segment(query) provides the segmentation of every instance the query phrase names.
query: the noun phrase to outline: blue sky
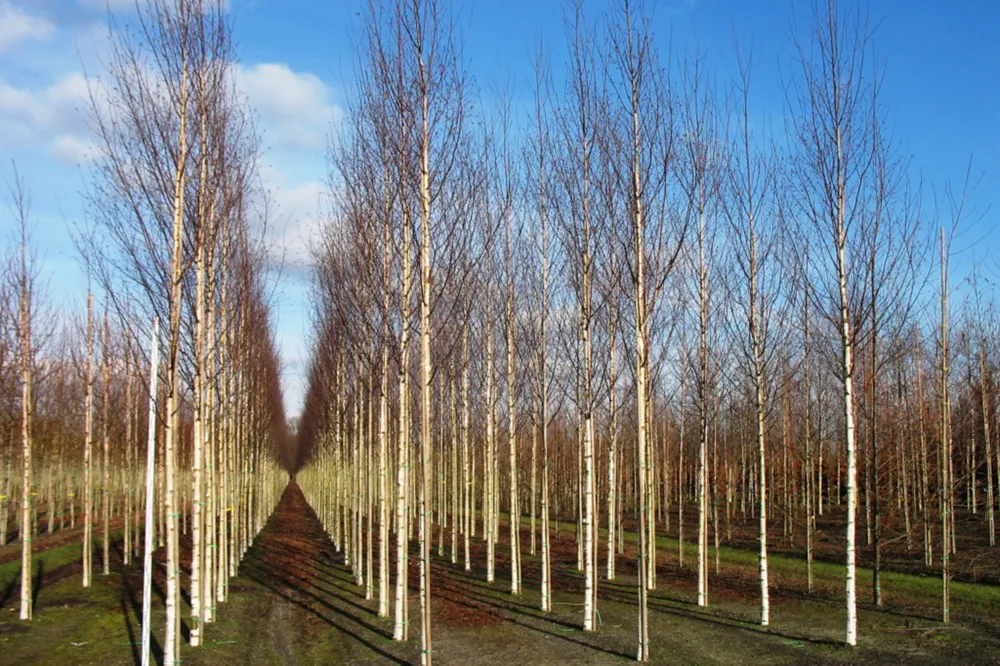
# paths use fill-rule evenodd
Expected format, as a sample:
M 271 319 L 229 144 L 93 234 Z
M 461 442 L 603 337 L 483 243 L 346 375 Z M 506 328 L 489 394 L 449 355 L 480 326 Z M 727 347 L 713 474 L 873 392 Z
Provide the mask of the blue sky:
M 367 0 L 229 0 L 240 58 L 237 80 L 258 113 L 265 150 L 263 177 L 279 209 L 269 233 L 271 246 L 284 253 L 293 266 L 279 283 L 275 305 L 288 414 L 298 413 L 302 400 L 309 328 L 308 271 L 302 268 L 323 197 L 329 129 L 343 119 L 343 107 L 352 85 L 354 50 Z M 108 10 L 126 22 L 135 0 L 0 0 L 0 182 L 9 183 L 13 158 L 32 193 L 37 245 L 53 304 L 68 310 L 80 309 L 86 288 L 68 230 L 83 218 L 82 192 L 93 153 L 85 113 L 87 89 L 99 78 L 108 29 Z M 928 191 L 961 180 L 971 157 L 975 174 L 982 177 L 972 203 L 980 218 L 977 226 L 960 237 L 955 249 L 971 247 L 955 264 L 965 266 L 1000 250 L 999 209 L 989 210 L 990 197 L 1000 190 L 1000 53 L 995 42 L 1000 26 L 1000 1 L 872 0 L 869 12 L 876 27 L 875 44 L 886 68 L 883 93 L 901 155 L 909 157 L 913 176 L 922 178 Z M 661 0 L 648 3 L 661 51 L 685 58 L 699 49 L 720 84 L 733 74 L 733 36 L 756 50 L 755 115 L 780 130 L 786 100 L 781 86 L 796 77 L 792 34 L 808 28 L 811 3 L 788 0 Z M 564 3 L 557 0 L 464 0 L 453 3 L 468 71 L 485 106 L 500 84 L 507 81 L 515 102 L 529 99 L 534 43 L 543 38 L 556 71 L 564 65 Z M 0 206 L 0 242 L 9 243 L 14 231 L 7 205 Z M 586 2 L 593 17 L 605 10 L 607 2 Z

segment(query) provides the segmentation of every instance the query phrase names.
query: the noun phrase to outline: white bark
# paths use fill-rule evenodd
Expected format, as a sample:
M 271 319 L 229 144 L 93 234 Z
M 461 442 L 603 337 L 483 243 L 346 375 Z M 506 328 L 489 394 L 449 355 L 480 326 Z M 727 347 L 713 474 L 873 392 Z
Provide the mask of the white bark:
M 150 347 L 150 374 L 149 393 L 150 397 L 148 419 L 147 447 L 145 481 L 145 520 L 143 562 L 142 625 L 141 650 L 141 666 L 149 666 L 151 658 L 151 600 L 153 539 L 155 456 L 157 410 L 156 408 L 159 356 L 159 320 L 154 318 Z
M 92 551 L 92 496 L 91 461 L 93 430 L 93 339 L 92 295 L 88 290 L 86 346 L 86 357 L 85 437 L 83 457 L 84 477 L 84 495 L 83 499 L 84 527 L 82 560 L 83 564 L 82 579 L 82 585 L 85 589 L 91 585 Z
M 32 508 L 35 502 L 35 494 L 32 488 L 32 414 L 33 410 L 32 385 L 32 312 L 32 287 L 27 254 L 26 204 L 21 199 L 21 194 L 18 190 L 15 194 L 21 226 L 19 286 L 20 320 L 20 357 L 22 388 L 21 403 L 22 467 L 22 488 L 20 533 L 22 545 L 21 552 L 20 620 L 31 620 L 33 616 L 32 573 Z
M 103 346 L 102 444 L 102 555 L 102 575 L 110 575 L 110 545 L 109 540 L 110 506 L 110 470 L 109 429 L 110 377 L 110 332 L 106 307 L 105 305 Z
M 982 418 L 984 435 L 984 455 L 986 464 L 987 480 L 987 519 L 989 540 L 990 546 L 996 546 L 994 495 L 994 485 L 992 453 L 993 442 L 991 437 L 990 420 L 991 413 L 989 399 L 985 341 L 982 341 L 980 349 L 980 385 Z
M 950 622 L 950 556 L 954 547 L 952 518 L 953 508 L 952 484 L 953 480 L 951 456 L 952 439 L 949 364 L 948 299 L 948 259 L 945 238 L 945 232 L 942 227 L 940 234 L 941 338 L 941 355 L 940 364 L 941 382 L 940 386 L 941 398 L 941 472 L 942 486 L 941 499 L 942 543 L 942 621 L 946 623 Z

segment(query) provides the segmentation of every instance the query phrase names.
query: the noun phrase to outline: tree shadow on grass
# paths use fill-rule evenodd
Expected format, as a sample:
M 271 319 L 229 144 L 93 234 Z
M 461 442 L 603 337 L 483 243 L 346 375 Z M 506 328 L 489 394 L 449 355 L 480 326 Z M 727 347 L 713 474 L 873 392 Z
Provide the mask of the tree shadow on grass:
M 511 595 L 505 598 L 497 595 L 501 592 L 496 588 L 491 588 L 488 584 L 464 572 L 459 572 L 449 569 L 442 565 L 442 577 L 448 577 L 454 582 L 456 588 L 460 585 L 465 588 L 461 593 L 467 598 L 471 598 L 482 604 L 503 610 L 519 614 L 532 619 L 558 625 L 568 630 L 582 630 L 582 623 L 563 620 L 532 605 L 518 601 L 516 596 Z
M 14 574 L 9 582 L 0 594 L 0 608 L 3 608 L 11 598 L 14 590 L 18 585 L 22 571 L 19 568 L 18 571 Z
M 39 560 L 34 563 L 34 568 L 31 593 L 32 595 L 32 606 L 37 608 L 38 599 L 42 586 L 42 582 L 44 574 L 44 562 Z M 15 590 L 20 587 L 22 569 L 19 569 L 13 576 L 0 595 L 0 608 L 5 607 L 8 602 L 12 599 Z
M 787 633 L 770 627 L 762 627 L 737 618 L 732 618 L 712 612 L 695 610 L 690 608 L 680 608 L 670 605 L 666 600 L 650 597 L 649 606 L 651 610 L 673 616 L 729 629 L 737 629 L 763 638 L 772 637 L 795 641 L 805 642 L 815 645 L 835 647 L 843 647 L 843 642 Z
M 512 595 L 504 595 L 502 591 L 474 575 L 442 562 L 434 562 L 434 570 L 438 573 L 434 580 L 443 581 L 436 590 L 436 597 L 464 607 L 486 613 L 501 621 L 521 627 L 585 648 L 628 660 L 633 659 L 633 655 L 597 644 L 574 636 L 571 632 L 578 632 L 583 635 L 582 623 L 569 621 L 524 602 Z M 497 573 L 502 574 L 504 570 L 498 566 Z
M 273 573 L 266 573 L 263 568 L 247 567 L 251 572 L 251 578 L 261 583 L 265 577 L 275 584 L 284 585 L 298 593 L 306 595 L 331 610 L 345 615 L 365 628 L 386 638 L 392 638 L 389 634 L 381 629 L 333 605 L 321 595 L 332 597 L 349 606 L 361 613 L 374 614 L 373 610 L 354 601 L 338 593 L 342 588 L 336 586 L 332 589 L 324 589 L 319 587 L 307 577 L 288 570 L 287 563 L 280 576 Z M 266 550 L 266 546 L 261 548 Z
M 125 623 L 133 660 L 133 664 L 141 664 L 141 645 L 137 642 L 130 615 L 128 604 L 126 600 L 128 595 L 127 591 L 123 593 L 119 599 L 122 615 Z
M 382 657 L 396 664 L 409 664 L 406 660 L 396 656 L 363 637 L 359 633 L 352 631 L 333 618 L 329 617 L 285 591 L 275 584 L 265 579 L 256 577 L 251 573 L 251 578 L 281 598 L 298 606 L 350 637 Z M 335 608 L 325 604 L 324 605 L 329 609 L 342 615 L 347 619 L 353 622 L 357 622 L 356 618 L 342 613 Z
M 336 560 L 327 556 L 328 563 L 321 567 L 300 557 L 301 553 L 281 544 L 259 543 L 256 547 L 264 557 L 261 559 L 271 559 L 278 558 L 289 563 L 294 562 L 295 567 L 303 574 L 307 574 L 311 578 L 335 587 L 341 591 L 351 594 L 363 600 L 365 596 L 356 590 L 353 576 L 344 571 Z M 305 580 L 307 576 L 299 576 Z M 320 553 L 321 558 L 325 553 Z
M 361 630 L 370 632 L 383 639 L 392 638 L 386 631 L 335 605 L 324 596 L 329 595 L 365 613 L 369 610 L 336 593 L 318 588 L 306 578 L 290 572 L 284 566 L 279 569 L 267 566 L 261 559 L 255 557 L 245 563 L 245 571 L 249 579 L 254 581 L 284 600 L 294 604 L 386 659 L 395 663 L 404 664 L 408 662 L 387 651 L 362 635 Z M 266 543 L 258 543 L 254 548 L 266 555 L 267 547 Z M 346 625 L 345 621 L 358 625 L 359 629 L 353 630 Z
M 599 651 L 608 655 L 632 661 L 633 655 L 618 651 L 576 638 L 564 632 L 569 631 L 581 631 L 579 626 L 559 620 L 541 613 L 537 615 L 513 608 L 504 608 L 499 600 L 491 598 L 487 600 L 478 595 L 468 595 L 464 598 L 460 597 L 452 597 L 447 600 L 464 607 L 483 612 L 483 606 L 489 607 L 485 611 L 500 620 L 521 627 L 591 650 Z M 567 629 L 551 629 L 538 625 L 518 616 L 523 616 L 532 620 L 559 625 Z M 482 605 L 470 603 L 470 597 Z
M 600 596 L 604 596 L 608 594 L 629 598 L 634 602 L 637 600 L 637 583 L 633 582 L 631 583 L 618 580 L 609 581 L 602 579 L 599 583 L 598 588 Z M 659 599 L 680 605 L 692 608 L 697 608 L 697 604 L 689 599 L 663 592 L 661 586 L 654 595 L 652 589 L 648 597 L 650 600 Z
M 31 592 L 32 596 L 32 608 L 36 608 L 38 604 L 38 601 L 42 587 L 42 583 L 44 574 L 44 562 L 40 560 L 37 563 L 37 571 L 34 573 Z
M 910 620 L 917 620 L 936 623 L 941 623 L 941 618 L 936 615 L 923 614 L 905 606 L 897 606 L 891 605 L 878 607 L 871 603 L 858 602 L 858 608 L 862 611 L 892 616 Z M 811 594 L 797 590 L 783 589 L 779 592 L 772 592 L 772 597 L 780 597 L 813 603 L 824 606 L 841 609 L 845 607 L 845 602 L 843 598 L 839 599 L 817 594 Z
M 120 600 L 123 615 L 132 648 L 133 659 L 135 664 L 141 664 L 141 638 L 138 642 L 135 636 L 131 618 L 129 614 L 129 608 L 136 618 L 136 624 L 141 633 L 142 611 L 142 605 L 141 590 L 134 590 L 127 571 L 122 571 L 123 588 Z M 150 635 L 150 644 L 151 656 L 156 663 L 163 666 L 163 649 L 151 630 Z M 153 592 L 153 586 L 151 586 L 151 595 Z

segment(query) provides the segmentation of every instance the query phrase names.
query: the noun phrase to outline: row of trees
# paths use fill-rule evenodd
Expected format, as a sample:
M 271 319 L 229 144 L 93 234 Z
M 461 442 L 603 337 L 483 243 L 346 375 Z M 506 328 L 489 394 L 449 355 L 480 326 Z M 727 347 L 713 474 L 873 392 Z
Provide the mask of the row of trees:
M 47 533 L 83 522 L 83 586 L 92 585 L 93 531 L 100 527 L 102 574 L 111 573 L 110 540 L 120 531 L 125 566 L 143 550 L 146 573 L 143 660 L 147 661 L 152 544 L 166 548 L 164 663 L 180 661 L 182 585 L 190 597 L 190 645 L 200 645 L 241 559 L 277 501 L 284 478 L 278 455 L 288 442 L 269 302 L 268 259 L 262 243 L 266 204 L 257 173 L 259 150 L 252 114 L 233 86 L 234 46 L 224 4 L 221 0 L 156 0 L 142 6 L 135 23 L 113 31 L 106 81 L 91 90 L 90 121 L 100 150 L 87 193 L 87 219 L 76 236 L 85 267 L 102 294 L 103 315 L 94 312 L 93 296 L 88 293 L 85 323 L 46 308 L 32 256 L 30 205 L 23 182 L 15 180 L 11 199 L 20 227 L 18 254 L 8 271 L 2 356 L 5 486 L 2 522 L 5 541 L 9 508 L 18 505 L 22 516 L 18 532 L 23 544 L 21 618 L 31 619 L 31 540 L 43 515 Z M 21 441 L 23 478 L 15 496 L 10 473 L 17 439 Z M 181 580 L 181 533 L 190 535 L 191 575 Z M 162 364 L 147 355 L 152 346 L 165 351 Z M 162 320 L 165 336 L 154 333 Z
M 394 611 L 396 640 L 408 638 L 407 544 L 419 540 L 423 664 L 432 662 L 430 557 L 436 529 L 439 551 L 471 569 L 469 541 L 478 534 L 486 543 L 486 580 L 493 581 L 502 516 L 508 518 L 511 594 L 521 591 L 522 540 L 541 552 L 541 610 L 552 610 L 551 520 L 575 519 L 579 569 L 584 573 L 583 628 L 594 630 L 602 537 L 609 580 L 630 532 L 637 539 L 638 660 L 649 659 L 647 591 L 656 587 L 657 534 L 676 529 L 681 567 L 690 505 L 697 506 L 698 605 L 708 604 L 710 553 L 740 525 L 756 519 L 760 569 L 760 624 L 769 624 L 768 544 L 779 521 L 785 544 L 802 543 L 810 592 L 818 518 L 830 513 L 839 524 L 845 569 L 846 643 L 857 641 L 858 506 L 863 506 L 875 604 L 882 604 L 881 551 L 890 534 L 924 550 L 926 567 L 941 566 L 943 618 L 948 619 L 949 558 L 957 551 L 956 491 L 963 487 L 975 534 L 995 543 L 995 475 L 1000 469 L 994 433 L 995 324 L 988 294 L 968 298 L 959 329 L 966 377 L 954 372 L 948 307 L 950 239 L 965 217 L 965 193 L 948 191 L 933 215 L 892 140 L 866 17 L 832 0 L 816 3 L 810 31 L 795 44 L 800 67 L 788 99 L 789 126 L 779 135 L 755 123 L 754 54 L 738 48 L 735 80 L 718 80 L 697 54 L 671 65 L 659 51 L 641 3 L 624 0 L 595 21 L 576 3 L 567 7 L 566 71 L 555 75 L 544 46 L 537 51 L 533 112 L 515 115 L 507 93 L 487 112 L 477 106 L 456 48 L 455 27 L 439 1 L 412 0 L 389 7 L 371 2 L 357 63 L 357 90 L 331 160 L 332 215 L 317 253 L 315 347 L 295 462 L 304 490 L 371 599 L 377 593 L 380 617 Z

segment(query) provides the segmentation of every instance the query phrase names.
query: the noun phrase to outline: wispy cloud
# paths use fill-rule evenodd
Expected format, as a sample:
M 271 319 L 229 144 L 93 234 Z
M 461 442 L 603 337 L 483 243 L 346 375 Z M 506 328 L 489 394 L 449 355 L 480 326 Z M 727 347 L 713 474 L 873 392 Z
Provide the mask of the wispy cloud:
M 10 149 L 32 145 L 45 147 L 55 157 L 73 165 L 87 161 L 94 156 L 93 151 L 84 147 L 91 144 L 86 122 L 90 86 L 96 85 L 96 81 L 87 79 L 81 72 L 71 72 L 39 89 L 11 85 L 0 78 L 0 147 Z
M 280 150 L 298 149 L 323 152 L 330 127 L 338 123 L 343 116 L 343 110 L 333 102 L 331 89 L 315 74 L 308 72 L 297 72 L 282 63 L 260 63 L 248 66 L 238 65 L 234 72 L 237 88 L 246 95 L 250 104 L 259 115 L 265 145 Z
M 78 0 L 78 4 L 87 9 L 98 11 L 125 12 L 131 11 L 137 8 L 141 9 L 148 5 L 150 0 Z M 230 5 L 229 0 L 221 0 L 220 4 L 223 9 L 227 9 Z
M 10 50 L 23 42 L 44 40 L 50 37 L 55 31 L 55 25 L 45 17 L 33 15 L 5 0 L 0 0 L 0 53 Z
M 276 164 L 267 164 L 262 167 L 261 173 L 264 186 L 269 193 L 273 211 L 267 231 L 268 261 L 275 267 L 281 267 L 286 276 L 307 272 L 311 262 L 311 249 L 318 238 L 321 227 L 320 214 L 327 188 L 320 182 L 315 180 L 300 181 L 291 177 L 286 170 L 287 166 L 280 162 Z
M 134 10 L 136 6 L 143 7 L 148 3 L 148 0 L 117 0 L 79 0 L 79 4 L 85 8 L 97 11 L 108 11 L 117 12 Z
M 234 71 L 235 84 L 257 115 L 262 142 L 266 152 L 261 171 L 262 180 L 274 206 L 268 230 L 269 263 L 281 266 L 286 277 L 300 280 L 306 278 L 311 260 L 310 250 L 317 239 L 321 227 L 320 216 L 326 189 L 313 172 L 304 176 L 303 164 L 322 166 L 329 134 L 342 120 L 344 112 L 335 102 L 332 89 L 319 76 L 310 72 L 296 71 L 282 63 L 258 63 L 249 65 L 238 65 Z

